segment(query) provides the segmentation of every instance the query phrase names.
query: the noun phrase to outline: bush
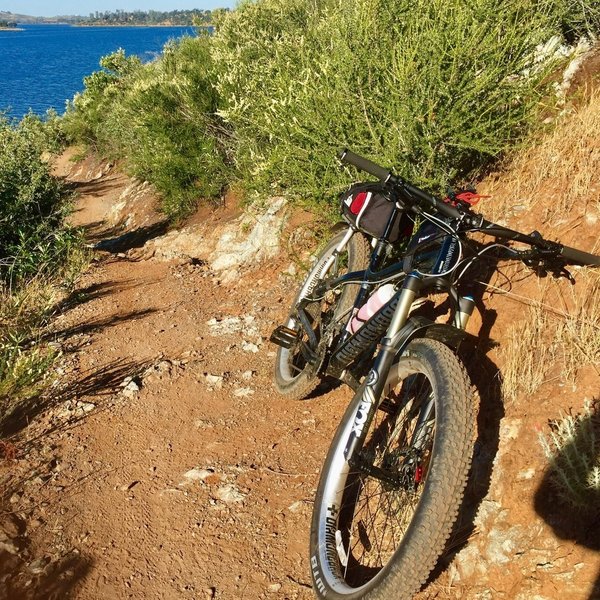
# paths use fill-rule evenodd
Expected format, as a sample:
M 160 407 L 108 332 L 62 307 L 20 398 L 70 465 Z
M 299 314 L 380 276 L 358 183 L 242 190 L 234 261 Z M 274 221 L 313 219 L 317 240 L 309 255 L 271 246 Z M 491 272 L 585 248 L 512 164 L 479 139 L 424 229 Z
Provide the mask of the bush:
M 550 464 L 552 482 L 562 500 L 566 503 L 587 512 L 598 513 L 600 509 L 600 415 L 591 403 L 583 413 L 575 416 L 568 415 L 550 424 L 551 430 L 549 438 L 540 433 L 540 441 Z
M 245 179 L 263 188 L 274 183 L 304 197 L 320 200 L 331 196 L 349 181 L 335 167 L 334 154 L 339 148 L 348 147 L 398 171 L 420 185 L 439 190 L 449 182 L 464 177 L 523 138 L 536 113 L 551 60 L 534 65 L 537 46 L 565 30 L 576 36 L 590 20 L 584 3 L 536 0 L 501 3 L 485 0 L 471 4 L 453 0 L 323 0 L 317 3 L 304 0 L 264 0 L 243 3 L 219 23 L 213 46 L 223 116 L 237 133 L 236 161 Z
M 226 163 L 226 131 L 216 114 L 217 98 L 212 83 L 212 66 L 207 35 L 166 44 L 161 59 L 145 65 L 120 51 L 101 60 L 103 70 L 85 79 L 86 90 L 70 104 L 65 120 L 65 130 L 72 139 L 91 142 L 108 156 L 126 159 L 126 167 L 133 176 L 152 182 L 162 196 L 164 211 L 174 218 L 187 213 L 201 197 L 210 198 L 219 197 L 228 179 Z
M 110 156 L 124 158 L 132 173 L 155 184 L 163 196 L 166 213 L 176 216 L 185 213 L 199 197 L 217 197 L 232 175 L 231 162 L 246 188 L 269 192 L 275 187 L 322 206 L 350 181 L 336 166 L 334 156 L 338 148 L 348 147 L 396 170 L 416 183 L 439 192 L 450 182 L 464 179 L 524 138 L 535 119 L 549 79 L 546 74 L 561 59 L 542 54 L 542 45 L 552 38 L 574 40 L 586 32 L 600 30 L 599 8 L 587 0 L 519 0 L 502 4 L 488 0 L 466 3 L 455 0 L 262 0 L 242 2 L 235 11 L 215 14 L 216 34 L 169 43 L 160 59 L 146 65 L 120 51 L 101 60 L 102 70 L 85 79 L 86 89 L 72 101 L 65 119 L 65 130 L 77 141 L 86 141 Z
M 65 197 L 66 190 L 60 182 L 51 175 L 49 166 L 42 158 L 42 154 L 50 148 L 56 148 L 56 130 L 53 122 L 45 123 L 30 114 L 14 127 L 6 120 L 0 120 L 0 281 L 15 283 L 42 271 L 52 272 L 64 263 L 64 259 L 78 244 L 78 235 L 73 231 L 62 226 L 68 207 Z
M 123 94 L 123 89 L 128 79 L 135 77 L 135 73 L 141 68 L 141 63 L 138 57 L 126 57 L 124 50 L 121 49 L 100 59 L 101 70 L 84 77 L 84 91 L 75 95 L 72 101 L 67 103 L 67 112 L 62 121 L 62 128 L 69 141 L 75 141 L 83 143 L 90 147 L 98 148 L 109 154 L 112 147 L 111 135 L 107 133 L 105 127 L 107 119 L 113 109 L 117 107 Z
M 50 166 L 41 158 L 60 146 L 56 118 L 51 115 L 45 123 L 31 114 L 17 124 L 0 119 L 0 426 L 5 415 L 18 401 L 35 396 L 39 391 L 44 375 L 54 358 L 54 352 L 38 343 L 39 330 L 57 302 L 57 284 L 69 284 L 84 261 L 78 232 L 65 226 L 64 219 L 68 210 L 68 194 L 64 186 L 50 174 Z

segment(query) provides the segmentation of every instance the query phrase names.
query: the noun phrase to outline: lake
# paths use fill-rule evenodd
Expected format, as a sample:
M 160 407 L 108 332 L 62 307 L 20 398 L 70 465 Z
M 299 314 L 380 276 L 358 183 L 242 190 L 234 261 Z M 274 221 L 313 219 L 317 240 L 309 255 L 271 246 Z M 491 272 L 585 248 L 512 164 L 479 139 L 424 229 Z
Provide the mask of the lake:
M 83 77 L 99 69 L 99 61 L 101 57 L 122 48 L 126 53 L 138 55 L 145 63 L 160 54 L 165 43 L 170 39 L 195 35 L 195 27 L 79 27 L 64 25 L 18 25 L 24 31 L 0 31 L 0 110 L 12 117 L 20 118 L 30 110 L 42 116 L 51 107 L 60 114 L 64 113 L 66 100 L 72 98 L 75 93 L 83 89 Z

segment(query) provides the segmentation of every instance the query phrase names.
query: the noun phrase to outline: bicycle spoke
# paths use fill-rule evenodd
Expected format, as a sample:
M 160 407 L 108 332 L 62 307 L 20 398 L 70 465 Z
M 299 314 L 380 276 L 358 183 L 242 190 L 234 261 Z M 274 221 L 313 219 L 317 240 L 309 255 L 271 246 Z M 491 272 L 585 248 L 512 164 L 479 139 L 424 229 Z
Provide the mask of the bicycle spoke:
M 339 525 L 346 533 L 346 564 L 343 570 L 344 578 L 359 586 L 390 560 L 404 536 L 418 502 L 423 484 L 422 479 L 416 481 L 420 450 L 414 450 L 409 444 L 425 435 L 420 444 L 425 448 L 431 443 L 433 430 L 424 432 L 423 427 L 431 426 L 429 416 L 420 414 L 428 408 L 433 391 L 427 378 L 415 373 L 400 383 L 390 405 L 391 411 L 376 414 L 363 449 L 364 459 L 374 466 L 394 473 L 413 489 L 398 488 L 356 469 L 349 472 L 342 488 L 344 500 L 339 512 L 347 515 L 347 520 Z

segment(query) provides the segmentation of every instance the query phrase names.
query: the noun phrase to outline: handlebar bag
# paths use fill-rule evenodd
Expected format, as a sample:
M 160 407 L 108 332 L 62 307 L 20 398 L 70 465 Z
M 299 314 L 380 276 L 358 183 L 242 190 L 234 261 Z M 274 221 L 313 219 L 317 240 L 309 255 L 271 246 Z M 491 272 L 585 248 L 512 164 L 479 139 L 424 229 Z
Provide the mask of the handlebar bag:
M 370 182 L 355 184 L 341 195 L 341 201 L 342 215 L 346 221 L 353 225 L 361 231 L 371 236 L 378 238 L 383 237 L 386 226 L 394 210 L 395 202 L 390 193 L 380 184 Z M 402 237 L 409 236 L 412 232 L 412 222 L 404 212 L 398 213 L 392 226 L 388 240 L 393 243 L 398 241 Z

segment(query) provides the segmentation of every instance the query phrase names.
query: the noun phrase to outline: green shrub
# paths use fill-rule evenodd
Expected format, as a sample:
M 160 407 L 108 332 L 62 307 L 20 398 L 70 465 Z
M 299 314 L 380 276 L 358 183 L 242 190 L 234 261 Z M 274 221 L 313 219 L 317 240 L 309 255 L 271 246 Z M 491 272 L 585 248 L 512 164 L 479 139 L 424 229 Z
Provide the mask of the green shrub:
M 29 114 L 19 124 L 0 119 L 0 427 L 7 411 L 21 400 L 33 397 L 39 392 L 45 374 L 55 355 L 52 350 L 39 343 L 39 332 L 57 301 L 57 285 L 72 284 L 74 276 L 84 263 L 80 233 L 64 225 L 64 219 L 68 210 L 69 195 L 65 187 L 51 175 L 49 164 L 43 158 L 59 148 L 60 138 L 56 117 L 51 114 L 46 122 Z
M 339 173 L 333 157 L 337 149 L 347 146 L 385 165 L 393 166 L 403 175 L 421 185 L 440 190 L 446 183 L 462 178 L 499 155 L 525 135 L 539 105 L 544 79 L 553 61 L 533 64 L 537 46 L 563 31 L 580 32 L 586 21 L 585 3 L 565 3 L 554 0 L 524 0 L 502 3 L 489 0 L 467 3 L 456 0 L 265 0 L 243 3 L 219 22 L 213 46 L 223 116 L 236 132 L 236 161 L 245 179 L 262 188 L 274 183 L 306 198 L 327 199 L 348 182 L 348 176 Z
M 448 183 L 467 178 L 525 137 L 545 97 L 548 74 L 560 58 L 539 55 L 541 46 L 554 36 L 572 41 L 587 32 L 600 30 L 598 4 L 587 0 L 516 0 L 511 2 L 436 0 L 259 0 L 242 2 L 235 11 L 215 14 L 216 34 L 169 43 L 160 59 L 146 65 L 120 51 L 101 60 L 102 70 L 86 78 L 86 90 L 72 101 L 65 119 L 65 129 L 76 141 L 86 141 L 110 156 L 122 158 L 132 173 L 155 184 L 163 196 L 166 213 L 176 216 L 186 212 L 198 197 L 216 197 L 232 175 L 231 163 L 246 188 L 270 192 L 274 187 L 324 206 L 350 179 L 339 171 L 334 160 L 335 151 L 346 146 L 396 170 L 418 184 L 440 192 Z
M 212 82 L 212 68 L 208 36 L 186 38 L 167 44 L 160 59 L 145 65 L 119 51 L 100 60 L 104 69 L 85 79 L 86 90 L 70 104 L 65 120 L 65 130 L 74 140 L 91 142 L 109 156 L 125 159 L 127 168 L 134 176 L 152 182 L 162 196 L 164 212 L 174 217 L 182 216 L 193 207 L 199 198 L 219 197 L 228 178 L 225 158 L 227 133 L 216 114 L 217 98 Z
M 83 143 L 90 147 L 99 148 L 105 153 L 109 153 L 112 146 L 111 136 L 106 131 L 105 127 L 107 119 L 113 109 L 118 105 L 123 93 L 128 78 L 133 78 L 141 66 L 140 59 L 134 56 L 126 57 L 124 50 L 120 49 L 115 52 L 100 59 L 101 70 L 84 77 L 84 91 L 75 95 L 72 101 L 67 103 L 67 111 L 62 120 L 62 128 L 68 140 Z
M 53 123 L 47 124 L 30 114 L 15 126 L 5 120 L 0 120 L 0 281 L 10 281 L 14 284 L 41 271 L 50 272 L 63 265 L 65 257 L 77 246 L 79 237 L 76 232 L 62 226 L 67 211 L 66 191 L 63 185 L 51 175 L 49 166 L 41 156 L 49 149 L 56 148 L 56 130 Z

